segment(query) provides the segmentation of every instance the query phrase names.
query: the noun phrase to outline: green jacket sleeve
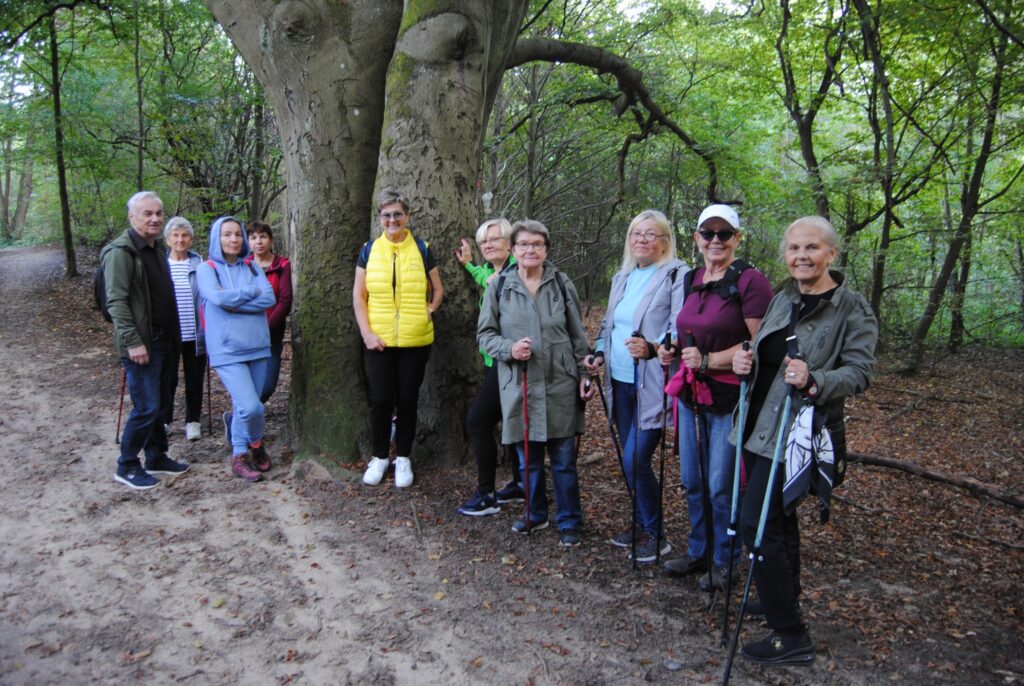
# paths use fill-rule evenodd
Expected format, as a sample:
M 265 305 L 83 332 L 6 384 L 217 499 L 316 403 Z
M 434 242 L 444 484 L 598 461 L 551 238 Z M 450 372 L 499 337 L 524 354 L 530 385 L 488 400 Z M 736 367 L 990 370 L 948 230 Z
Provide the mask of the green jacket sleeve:
M 131 307 L 130 298 L 131 282 L 134 265 L 134 258 L 128 250 L 114 247 L 108 250 L 104 260 L 104 277 L 106 288 L 108 310 L 114 325 L 115 339 L 124 350 L 146 344 L 136 322 Z

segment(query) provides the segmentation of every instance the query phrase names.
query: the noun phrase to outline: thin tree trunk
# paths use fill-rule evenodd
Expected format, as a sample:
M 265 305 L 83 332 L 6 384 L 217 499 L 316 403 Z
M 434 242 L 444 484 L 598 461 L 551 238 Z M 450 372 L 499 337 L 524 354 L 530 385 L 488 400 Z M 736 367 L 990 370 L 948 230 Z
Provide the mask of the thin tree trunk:
M 33 190 L 34 157 L 32 151 L 34 140 L 34 131 L 28 131 L 24 145 L 24 154 L 15 211 L 10 227 L 10 237 L 15 238 L 20 238 L 24 231 L 28 209 Z
M 1020 284 L 1020 315 L 1021 319 L 1020 324 L 1021 328 L 1024 329 L 1024 244 L 1019 236 L 1016 240 L 1016 255 L 1017 261 L 1018 277 Z
M 61 212 L 62 229 L 66 259 L 66 277 L 72 278 L 78 275 L 71 223 L 64 154 L 64 141 L 61 99 L 61 86 L 55 13 L 49 16 L 49 39 L 54 121 L 55 151 Z
M 956 352 L 964 345 L 965 327 L 963 309 L 966 298 L 966 290 L 969 278 L 972 254 L 973 234 L 968 234 L 965 243 L 960 262 L 960 270 L 958 276 L 951 281 L 952 298 L 950 303 L 951 313 L 951 322 L 950 333 L 947 347 L 950 352 Z
M 261 99 L 255 106 L 254 115 L 254 146 L 251 164 L 251 191 L 249 203 L 249 220 L 263 220 L 263 193 L 265 162 L 264 158 L 265 152 L 265 106 Z
M 140 52 L 140 5 L 139 0 L 135 0 L 133 5 L 134 19 L 134 67 L 136 91 L 137 123 L 136 187 L 137 192 L 143 190 L 145 134 L 144 99 Z

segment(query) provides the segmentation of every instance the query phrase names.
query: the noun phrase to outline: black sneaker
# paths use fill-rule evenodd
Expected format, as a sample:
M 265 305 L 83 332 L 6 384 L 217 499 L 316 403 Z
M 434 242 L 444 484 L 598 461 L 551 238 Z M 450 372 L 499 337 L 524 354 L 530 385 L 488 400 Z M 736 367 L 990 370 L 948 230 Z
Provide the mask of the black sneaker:
M 728 569 L 723 566 L 714 566 L 710 573 L 706 573 L 699 579 L 698 584 L 699 589 L 704 592 L 709 592 L 716 590 L 725 591 L 727 583 Z
M 707 567 L 706 559 L 702 557 L 698 558 L 691 557 L 687 554 L 680 558 L 667 561 L 663 567 L 665 575 L 672 577 L 680 577 L 706 571 Z
M 223 413 L 222 417 L 225 433 L 225 441 L 230 450 L 232 444 L 231 424 L 233 418 L 232 413 L 229 411 Z
M 640 536 L 637 542 L 636 556 L 637 562 L 644 563 L 654 562 L 658 556 L 658 547 L 655 542 L 655 537 L 647 532 L 643 532 Z M 663 536 L 660 540 L 661 549 L 660 555 L 665 555 L 672 551 L 671 546 Z M 633 558 L 632 550 L 627 557 L 631 561 Z
M 457 509 L 457 513 L 468 516 L 481 516 L 494 515 L 501 512 L 501 508 L 498 504 L 493 493 L 490 493 L 481 495 L 477 490 L 472 497 Z
M 525 499 L 525 493 L 520 484 L 514 481 L 510 481 L 506 486 L 496 491 L 495 496 L 497 504 L 505 504 L 517 502 L 523 502 Z
M 153 488 L 159 484 L 159 480 L 143 470 L 141 464 L 137 464 L 127 467 L 123 467 L 119 466 L 114 476 L 114 480 L 135 490 L 147 490 Z
M 155 458 L 146 460 L 145 471 L 151 475 L 176 476 L 188 471 L 190 467 L 187 463 L 179 462 L 169 458 L 165 453 Z
M 805 629 L 802 633 L 795 634 L 775 632 L 760 641 L 743 644 L 742 655 L 746 660 L 768 665 L 808 665 L 814 661 L 814 646 L 809 636 L 809 632 Z
M 535 530 L 539 530 L 549 527 L 548 519 L 537 522 L 528 523 L 526 519 L 524 518 L 514 522 L 511 528 L 513 532 L 520 534 L 525 534 Z
M 574 528 L 567 528 L 559 531 L 559 541 L 562 546 L 567 547 L 578 547 L 581 543 L 581 536 L 579 530 Z

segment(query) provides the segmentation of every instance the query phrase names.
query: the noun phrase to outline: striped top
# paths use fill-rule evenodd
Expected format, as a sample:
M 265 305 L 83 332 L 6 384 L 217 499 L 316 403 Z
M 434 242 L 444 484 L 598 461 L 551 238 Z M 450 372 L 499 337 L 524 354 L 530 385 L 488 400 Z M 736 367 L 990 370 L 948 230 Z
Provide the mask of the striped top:
M 169 264 L 179 316 L 181 339 L 184 342 L 196 340 L 196 325 L 194 301 L 189 279 L 190 263 L 189 259 L 177 260 L 168 257 Z

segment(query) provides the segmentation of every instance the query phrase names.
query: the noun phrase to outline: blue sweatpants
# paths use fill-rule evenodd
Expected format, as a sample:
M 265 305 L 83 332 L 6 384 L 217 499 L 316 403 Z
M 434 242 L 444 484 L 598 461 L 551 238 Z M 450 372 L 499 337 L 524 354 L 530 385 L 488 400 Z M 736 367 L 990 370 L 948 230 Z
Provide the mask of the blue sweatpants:
M 245 454 L 250 445 L 262 439 L 264 430 L 264 407 L 259 396 L 263 388 L 269 357 L 249 361 L 215 366 L 215 370 L 232 399 L 232 419 L 231 424 L 232 454 Z

